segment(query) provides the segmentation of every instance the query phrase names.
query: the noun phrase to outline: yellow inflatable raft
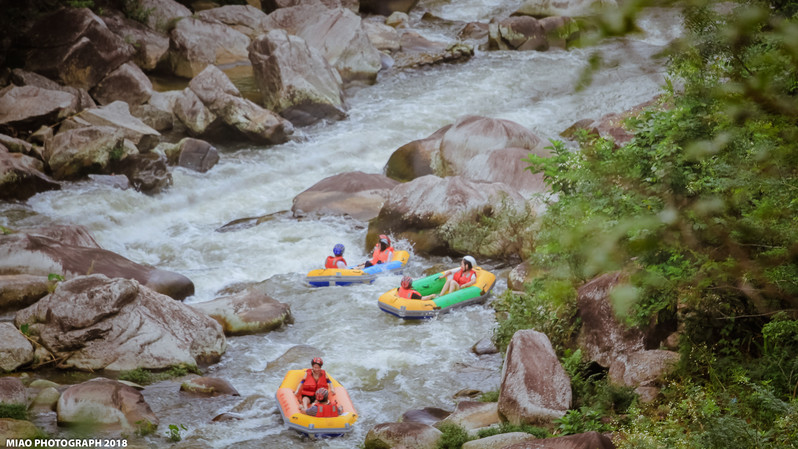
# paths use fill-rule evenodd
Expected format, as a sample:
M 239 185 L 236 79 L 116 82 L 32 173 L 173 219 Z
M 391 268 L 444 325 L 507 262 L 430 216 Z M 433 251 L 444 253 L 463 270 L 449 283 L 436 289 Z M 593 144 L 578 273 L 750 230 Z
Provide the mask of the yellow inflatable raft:
M 318 269 L 310 271 L 306 277 L 306 282 L 313 287 L 339 286 L 364 283 L 372 283 L 378 275 L 390 273 L 393 274 L 401 274 L 409 259 L 409 253 L 406 251 L 395 251 L 391 261 L 384 264 L 379 264 L 369 267 L 361 269 L 350 268 L 344 269 Z
M 473 267 L 478 279 L 474 285 L 461 289 L 443 296 L 439 296 L 431 300 L 408 299 L 399 297 L 397 287 L 384 293 L 378 300 L 378 306 L 385 312 L 404 319 L 420 319 L 429 318 L 456 308 L 484 302 L 494 285 L 495 281 L 495 275 L 479 267 Z M 446 280 L 437 278 L 443 273 L 437 273 L 427 277 L 415 280 L 412 284 L 412 288 L 424 296 L 440 292 Z
M 354 407 L 347 391 L 340 383 L 327 374 L 334 390 L 329 392 L 329 402 L 338 404 L 343 407 L 344 413 L 337 417 L 316 417 L 301 413 L 299 400 L 294 393 L 298 385 L 306 376 L 306 369 L 288 371 L 276 393 L 276 399 L 284 421 L 287 426 L 302 433 L 318 437 L 340 436 L 351 431 L 358 418 L 357 412 Z

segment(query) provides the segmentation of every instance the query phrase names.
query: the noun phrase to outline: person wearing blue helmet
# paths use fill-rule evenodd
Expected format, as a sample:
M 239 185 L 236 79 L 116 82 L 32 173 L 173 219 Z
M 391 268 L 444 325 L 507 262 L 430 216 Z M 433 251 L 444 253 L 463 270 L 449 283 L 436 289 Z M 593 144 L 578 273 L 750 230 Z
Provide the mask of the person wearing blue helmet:
M 334 256 L 328 256 L 325 264 L 325 268 L 340 269 L 347 269 L 347 264 L 343 256 L 345 246 L 339 243 L 334 246 L 333 251 Z

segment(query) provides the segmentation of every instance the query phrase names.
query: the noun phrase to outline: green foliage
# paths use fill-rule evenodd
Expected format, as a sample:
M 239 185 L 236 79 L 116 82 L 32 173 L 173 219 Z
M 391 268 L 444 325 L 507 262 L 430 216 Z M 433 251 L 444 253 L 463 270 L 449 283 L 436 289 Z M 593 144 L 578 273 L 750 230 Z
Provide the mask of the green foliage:
M 438 427 L 442 434 L 437 443 L 436 448 L 439 449 L 460 449 L 463 444 L 473 439 L 464 428 L 456 424 L 448 422 L 443 422 Z
M 50 281 L 60 282 L 65 280 L 65 278 L 61 275 L 54 273 L 50 273 L 47 278 L 49 282 Z
M 121 371 L 118 376 L 118 379 L 136 383 L 140 385 L 147 385 L 165 380 L 184 376 L 190 373 L 202 374 L 197 365 L 180 364 L 171 366 L 166 371 L 156 372 L 142 368 L 137 368 L 133 370 Z
M 153 423 L 148 420 L 140 420 L 135 422 L 135 428 L 136 426 L 135 435 L 141 437 L 153 434 L 157 431 L 157 425 Z
M 9 235 L 13 233 L 14 232 L 10 229 L 4 226 L 0 225 L 0 235 Z
M 497 390 L 488 391 L 482 393 L 478 400 L 481 402 L 498 402 L 500 392 L 497 388 Z
M 123 11 L 127 17 L 138 22 L 146 24 L 150 16 L 154 10 L 154 8 L 147 8 L 143 7 L 140 0 L 124 0 L 124 4 Z
M 22 334 L 26 336 L 30 336 L 30 325 L 27 323 L 25 323 L 20 325 L 19 329 Z
M 561 418 L 554 421 L 560 434 L 565 435 L 577 434 L 591 431 L 606 432 L 611 428 L 601 420 L 601 413 L 584 407 L 577 410 L 570 410 Z
M 544 428 L 534 426 L 526 424 L 518 425 L 514 425 L 503 421 L 499 426 L 480 429 L 477 434 L 478 438 L 484 438 L 499 434 L 515 432 L 521 432 L 528 433 L 535 436 L 537 438 L 547 438 L 551 436 L 550 432 Z
M 66 0 L 66 5 L 72 8 L 86 8 L 93 9 L 95 6 L 93 0 Z
M 0 403 L 0 418 L 8 418 L 20 420 L 27 420 L 27 410 L 25 404 L 16 404 Z
M 166 430 L 166 435 L 168 439 L 174 442 L 178 442 L 182 440 L 181 430 L 189 430 L 182 424 L 177 425 L 169 424 L 167 432 Z

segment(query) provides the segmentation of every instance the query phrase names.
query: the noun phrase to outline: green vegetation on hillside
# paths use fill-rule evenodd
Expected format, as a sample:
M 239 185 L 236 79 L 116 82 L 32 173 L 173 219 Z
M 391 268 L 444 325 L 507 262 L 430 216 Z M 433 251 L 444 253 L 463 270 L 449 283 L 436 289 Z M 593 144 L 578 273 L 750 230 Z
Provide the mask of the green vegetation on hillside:
M 657 401 L 644 405 L 628 400 L 623 392 L 608 393 L 609 386 L 587 371 L 575 374 L 574 393 L 582 417 L 595 412 L 613 419 L 609 429 L 624 433 L 620 447 L 746 448 L 798 446 L 798 159 L 798 2 L 774 0 L 725 2 L 694 1 L 683 3 L 686 35 L 670 46 L 668 86 L 657 104 L 627 124 L 637 132 L 632 142 L 622 146 L 586 133 L 580 135 L 581 152 L 568 152 L 561 142 L 552 142 L 553 158 L 546 159 L 531 155 L 526 160 L 531 171 L 542 172 L 558 199 L 550 205 L 534 238 L 537 247 L 529 259 L 546 274 L 527 287 L 526 295 L 505 295 L 498 306 L 504 317 L 496 334 L 498 346 L 505 347 L 515 330 L 532 327 L 547 333 L 563 358 L 580 326 L 575 317 L 576 288 L 600 274 L 615 271 L 627 272 L 631 285 L 612 294 L 615 312 L 633 325 L 677 319 L 681 326 L 680 344 L 681 362 Z M 621 408 L 608 408 L 606 398 L 614 395 L 621 399 Z M 599 386 L 586 388 L 585 381 Z

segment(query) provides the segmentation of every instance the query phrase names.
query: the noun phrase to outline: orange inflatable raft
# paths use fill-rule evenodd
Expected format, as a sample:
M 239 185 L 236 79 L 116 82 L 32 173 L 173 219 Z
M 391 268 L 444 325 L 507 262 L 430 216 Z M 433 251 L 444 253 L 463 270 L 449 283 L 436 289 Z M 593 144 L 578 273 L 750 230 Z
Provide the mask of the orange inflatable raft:
M 347 391 L 340 383 L 327 374 L 333 388 L 329 395 L 329 403 L 336 403 L 343 407 L 344 413 L 337 417 L 319 417 L 311 416 L 301 412 L 299 399 L 294 393 L 298 385 L 306 377 L 306 369 L 288 371 L 276 393 L 276 399 L 284 421 L 287 426 L 302 433 L 318 437 L 340 436 L 351 431 L 358 418 L 357 412 L 354 407 Z

